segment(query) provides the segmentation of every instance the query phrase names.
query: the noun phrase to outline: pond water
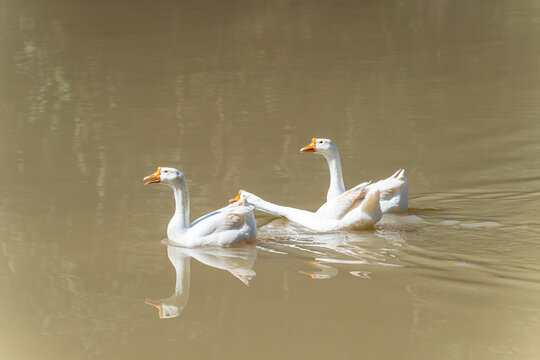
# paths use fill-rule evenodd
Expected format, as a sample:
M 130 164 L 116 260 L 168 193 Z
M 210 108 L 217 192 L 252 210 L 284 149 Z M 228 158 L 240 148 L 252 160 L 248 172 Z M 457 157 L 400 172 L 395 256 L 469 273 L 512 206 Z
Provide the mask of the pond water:
M 359 1 L 277 0 L 128 1 L 0 0 L 0 165 L 3 170 L 0 193 L 0 352 L 5 359 L 328 359 L 539 359 L 540 353 L 540 4 L 536 1 Z M 404 167 L 410 184 L 409 216 L 386 216 L 374 229 L 351 233 L 315 234 L 299 230 L 282 220 L 258 212 L 259 238 L 257 245 L 225 249 L 185 249 L 164 244 L 166 226 L 173 212 L 173 196 L 165 186 L 144 187 L 142 179 L 160 165 L 180 168 L 189 182 L 192 219 L 225 205 L 240 187 L 276 203 L 312 210 L 324 203 L 330 177 L 323 157 L 298 152 L 314 137 L 330 138 L 339 146 L 347 188 L 370 179 L 379 180 Z

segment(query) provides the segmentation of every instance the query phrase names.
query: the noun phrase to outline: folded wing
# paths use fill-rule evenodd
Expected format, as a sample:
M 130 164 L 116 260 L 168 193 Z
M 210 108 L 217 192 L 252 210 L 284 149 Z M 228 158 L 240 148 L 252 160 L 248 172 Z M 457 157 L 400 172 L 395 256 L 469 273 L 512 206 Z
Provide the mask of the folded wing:
M 316 214 L 327 219 L 334 219 L 338 220 L 343 218 L 348 213 L 358 207 L 364 200 L 368 192 L 368 186 L 370 183 L 365 182 L 341 194 L 327 202 L 317 210 Z

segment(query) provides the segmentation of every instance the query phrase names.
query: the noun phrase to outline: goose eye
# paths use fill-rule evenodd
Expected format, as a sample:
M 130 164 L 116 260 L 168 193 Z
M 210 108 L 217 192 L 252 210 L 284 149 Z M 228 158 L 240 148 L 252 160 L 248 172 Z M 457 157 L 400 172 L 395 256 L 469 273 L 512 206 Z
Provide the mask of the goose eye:
M 319 144 L 322 144 L 324 142 L 320 141 L 319 140 Z

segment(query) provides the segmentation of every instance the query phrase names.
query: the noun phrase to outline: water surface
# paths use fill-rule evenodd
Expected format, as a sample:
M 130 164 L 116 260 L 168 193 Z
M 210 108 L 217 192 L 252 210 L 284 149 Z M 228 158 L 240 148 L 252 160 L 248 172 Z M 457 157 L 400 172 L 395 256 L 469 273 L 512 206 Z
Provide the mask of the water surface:
M 0 0 L 0 164 L 3 171 L 0 193 L 0 353 L 8 359 L 147 359 L 151 358 L 282 359 L 536 359 L 540 357 L 540 141 L 540 5 L 534 1 L 479 1 L 464 3 L 441 1 L 167 1 L 111 1 L 107 2 Z M 265 214 L 257 214 L 261 241 L 254 247 L 224 250 L 184 250 L 162 243 L 174 207 L 171 192 L 163 186 L 144 187 L 141 179 L 161 165 L 179 168 L 189 180 L 192 219 L 222 206 L 242 187 L 273 202 L 313 210 L 324 202 L 329 179 L 323 158 L 297 151 L 314 137 L 330 137 L 340 148 L 346 185 L 384 178 L 405 167 L 411 188 L 409 217 L 387 217 L 372 230 L 322 235 L 301 231 Z

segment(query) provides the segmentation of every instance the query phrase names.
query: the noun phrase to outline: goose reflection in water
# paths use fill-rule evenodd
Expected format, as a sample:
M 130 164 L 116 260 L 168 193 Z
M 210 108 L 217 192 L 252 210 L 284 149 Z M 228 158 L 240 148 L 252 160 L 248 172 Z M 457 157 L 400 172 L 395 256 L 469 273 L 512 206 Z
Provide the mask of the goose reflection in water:
M 317 272 L 311 271 L 304 271 L 300 270 L 299 272 L 302 274 L 307 275 L 313 279 L 317 280 L 318 279 L 328 279 L 336 276 L 339 272 L 337 268 L 327 265 L 321 263 L 318 261 L 313 260 L 307 261 L 305 263 L 314 267 L 319 270 Z
M 306 267 L 299 270 L 300 273 L 316 280 L 329 279 L 338 275 L 340 270 L 346 269 L 350 275 L 363 279 L 370 279 L 374 269 L 394 267 L 402 267 L 396 255 L 406 243 L 406 232 L 414 229 L 415 224 L 405 220 L 405 223 L 399 224 L 393 220 L 383 226 L 378 226 L 374 230 L 354 232 L 310 233 L 283 219 L 275 219 L 259 228 L 258 246 L 274 252 L 285 254 L 296 253 L 306 254 L 312 259 L 304 261 Z
M 190 259 L 194 258 L 205 265 L 230 272 L 234 276 L 248 286 L 250 281 L 256 274 L 252 269 L 256 258 L 257 252 L 256 246 L 252 245 L 245 245 L 240 247 L 228 248 L 216 247 L 194 248 L 185 248 L 172 245 L 168 245 L 167 250 L 168 256 L 176 271 L 176 279 L 175 288 L 173 294 L 166 298 L 156 300 L 148 298 L 145 300 L 146 304 L 156 307 L 158 311 L 159 318 L 163 319 L 178 317 L 181 313 L 186 305 L 189 297 L 190 279 Z

